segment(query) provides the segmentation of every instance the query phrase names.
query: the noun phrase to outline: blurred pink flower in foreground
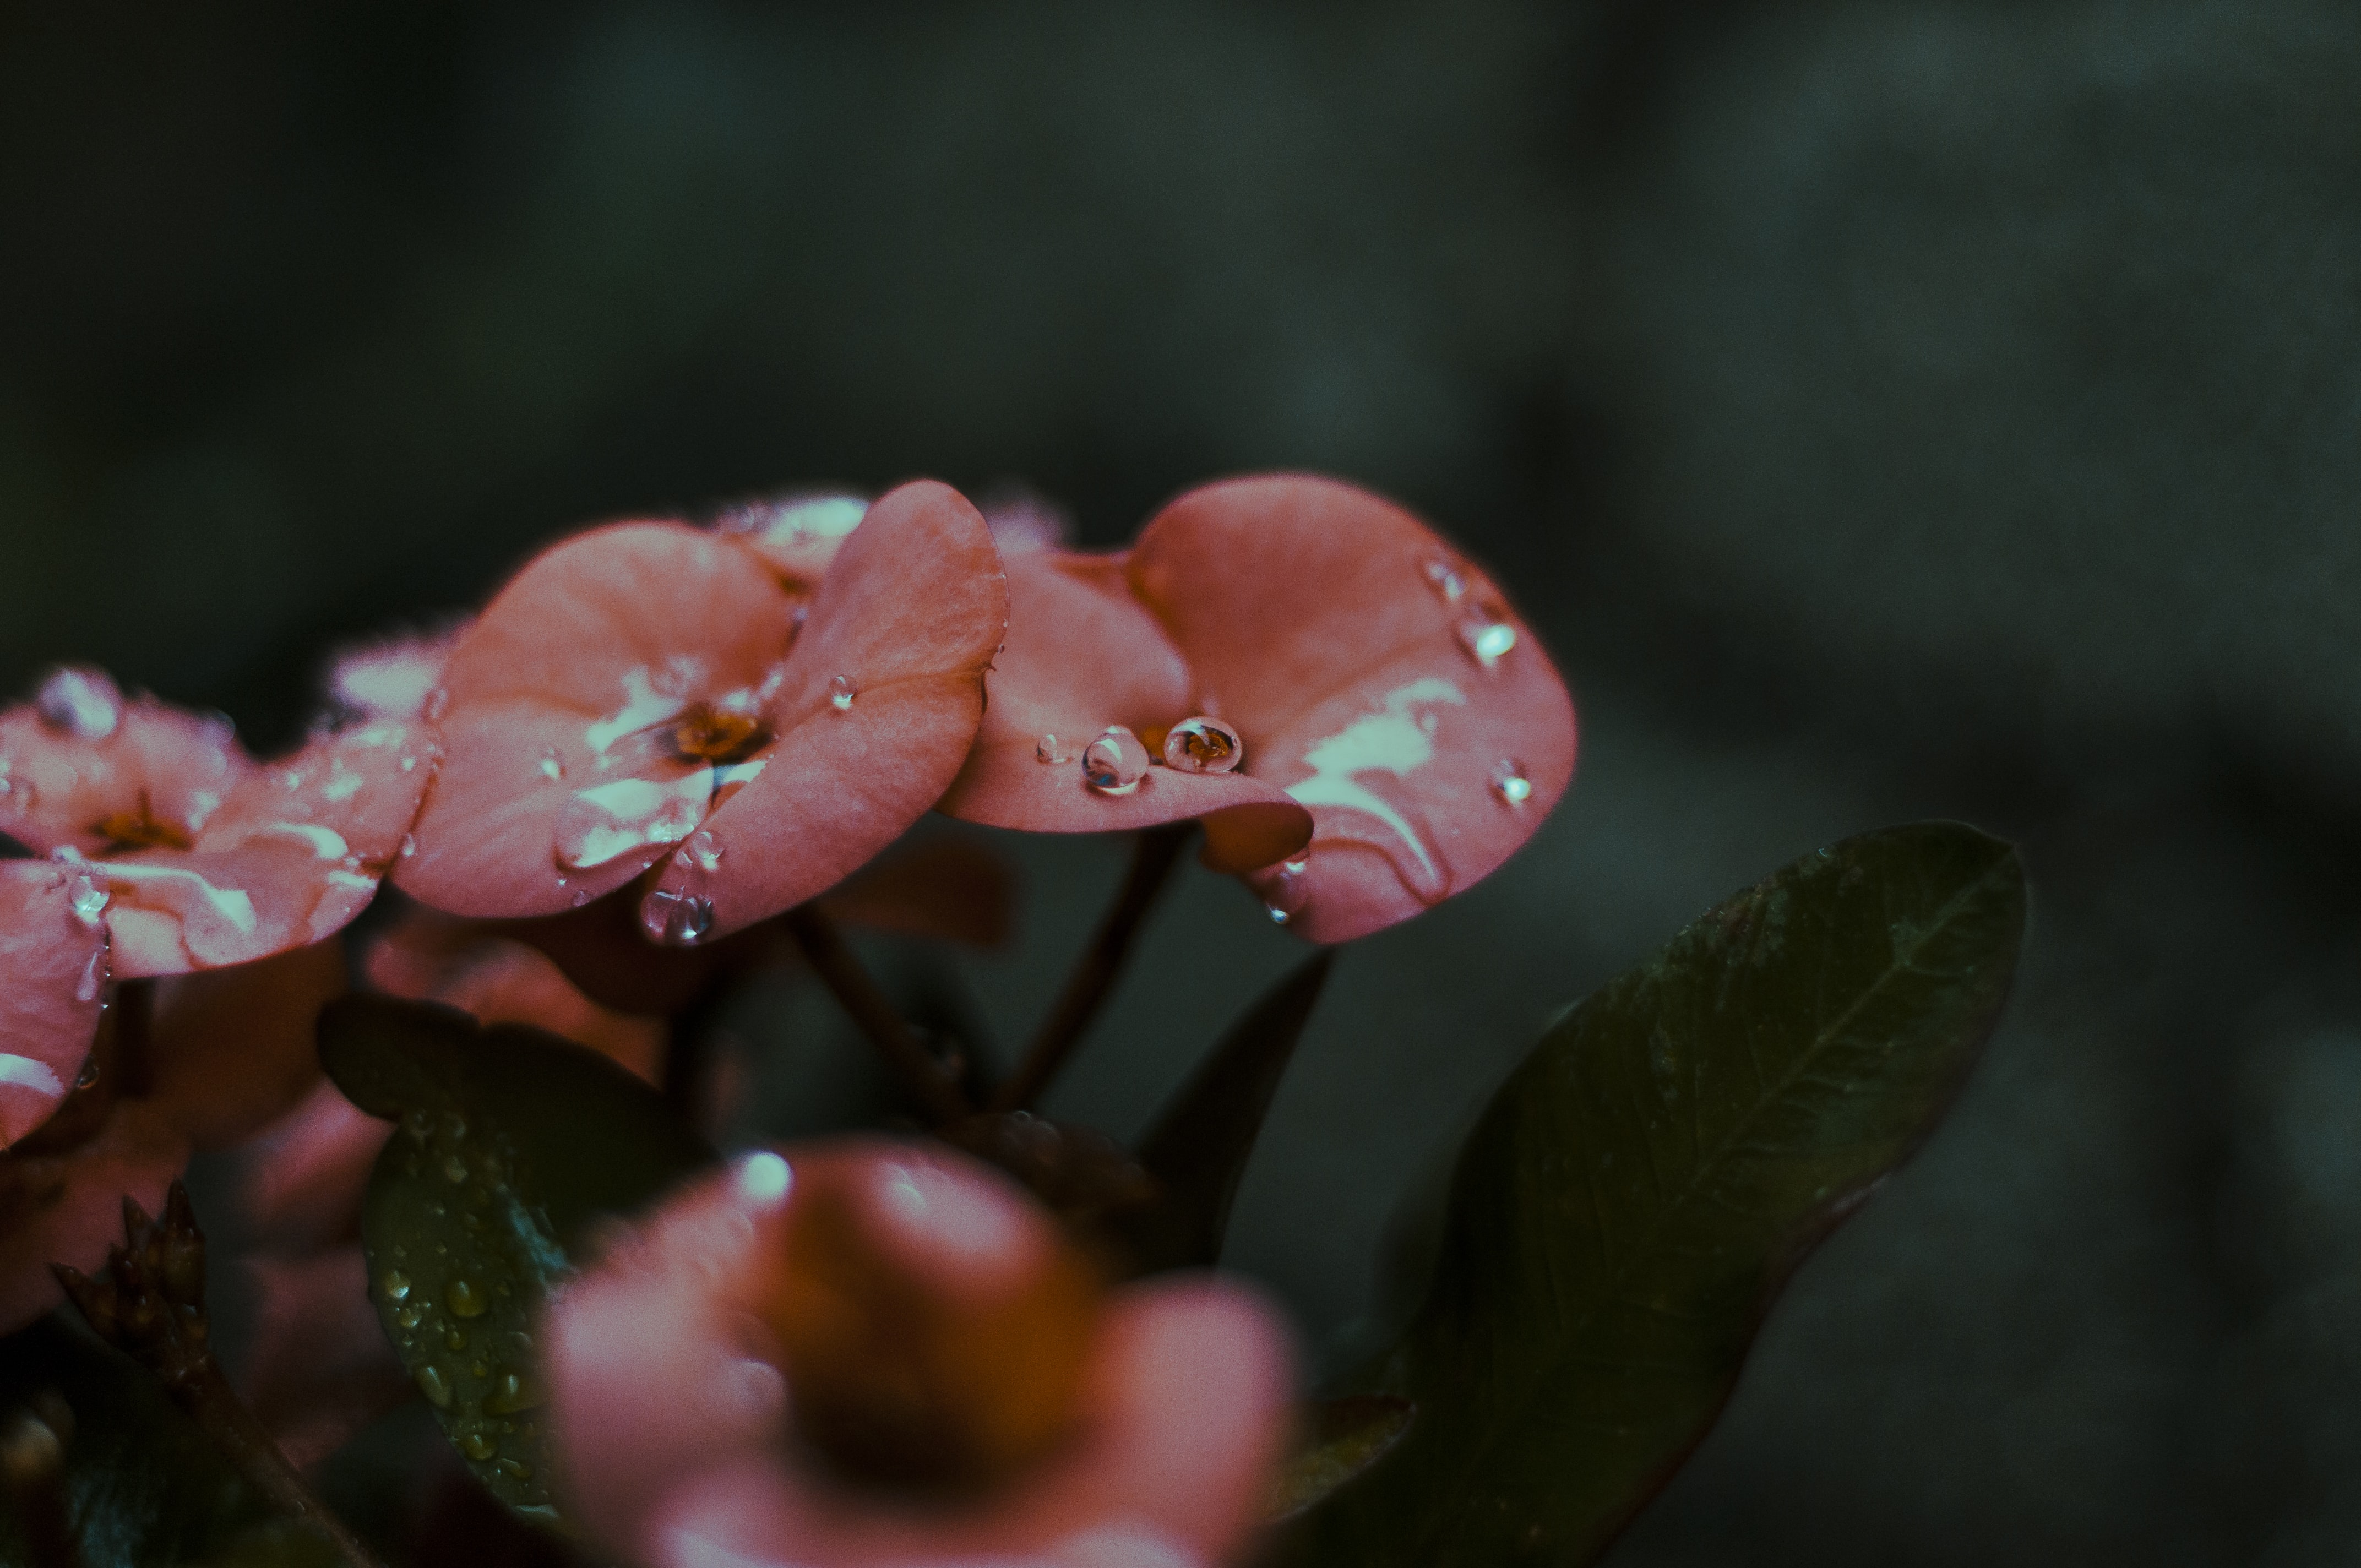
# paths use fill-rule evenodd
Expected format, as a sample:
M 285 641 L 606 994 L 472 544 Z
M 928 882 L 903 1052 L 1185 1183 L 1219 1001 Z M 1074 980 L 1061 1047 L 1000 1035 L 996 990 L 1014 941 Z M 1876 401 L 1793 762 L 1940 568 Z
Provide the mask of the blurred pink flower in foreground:
M 178 711 L 145 696 L 127 700 L 103 673 L 70 668 L 53 672 L 32 703 L 0 713 L 0 833 L 87 871 L 90 915 L 104 915 L 116 979 L 245 963 L 332 936 L 368 905 L 402 843 L 433 770 L 434 753 L 417 726 L 384 719 L 316 736 L 290 757 L 258 766 L 237 746 L 226 720 Z
M 1007 555 L 1012 615 L 1006 647 L 989 677 L 990 707 L 973 754 L 942 804 L 949 815 L 993 826 L 1055 832 L 1101 831 L 1202 817 L 1208 866 L 1246 876 L 1276 920 L 1317 942 L 1343 942 L 1411 916 L 1489 874 L 1535 831 L 1569 783 L 1576 755 L 1576 717 L 1565 687 L 1537 640 L 1485 576 L 1406 510 L 1355 487 L 1312 476 L 1281 475 L 1222 481 L 1185 493 L 1161 510 L 1128 553 L 1016 552 Z
M 610 1546 L 647 1564 L 819 1568 L 1179 1568 L 1229 1560 L 1254 1530 L 1288 1420 L 1290 1376 L 1284 1331 L 1257 1296 L 1219 1279 L 1171 1277 L 1104 1294 L 1049 1216 L 999 1174 L 945 1149 L 850 1139 L 750 1157 L 671 1201 L 553 1303 L 548 1329 L 553 1427 L 577 1514 Z
M 716 533 L 666 522 L 615 523 L 561 543 L 529 564 L 456 640 L 429 714 L 439 727 L 445 760 L 416 828 L 416 853 L 395 872 L 399 886 L 449 914 L 492 918 L 550 916 L 586 905 L 656 868 L 640 905 L 642 928 L 656 939 L 681 944 L 725 935 L 823 892 L 885 847 L 933 804 L 963 760 L 983 706 L 983 675 L 1006 625 L 1006 592 L 988 527 L 963 498 L 939 483 L 905 484 L 864 510 L 850 501 L 825 547 L 781 559 L 768 532 Z M 815 592 L 802 574 L 825 571 Z

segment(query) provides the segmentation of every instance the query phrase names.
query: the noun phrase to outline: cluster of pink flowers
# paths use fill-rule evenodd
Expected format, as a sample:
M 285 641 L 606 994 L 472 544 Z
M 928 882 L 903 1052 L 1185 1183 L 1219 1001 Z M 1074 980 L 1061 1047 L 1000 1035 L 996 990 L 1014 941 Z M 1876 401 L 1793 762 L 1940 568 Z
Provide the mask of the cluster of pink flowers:
M 1534 831 L 1572 776 L 1575 715 L 1559 674 L 1491 581 L 1415 518 L 1371 494 L 1323 478 L 1285 475 L 1214 483 L 1173 500 L 1125 552 L 1076 553 L 934 482 L 745 507 L 709 526 L 652 521 L 596 527 L 543 552 L 456 630 L 351 655 L 335 671 L 329 719 L 289 757 L 258 763 L 221 720 L 124 695 L 98 671 L 61 668 L 0 721 L 0 832 L 27 853 L 0 865 L 0 1331 L 56 1303 L 47 1265 L 96 1266 L 124 1195 L 153 1210 L 192 1149 L 268 1141 L 254 1203 L 293 1299 L 338 1291 L 366 1312 L 348 1216 L 382 1130 L 321 1083 L 310 1030 L 320 1005 L 348 983 L 340 934 L 390 881 L 412 902 L 359 965 L 366 984 L 555 1028 L 653 1076 L 665 1007 L 714 943 L 840 887 L 930 810 L 1005 829 L 1091 833 L 1201 821 L 1204 864 L 1244 879 L 1271 919 L 1315 942 L 1342 942 L 1401 920 L 1487 876 Z M 1241 1539 L 1284 1420 L 1285 1354 L 1268 1308 L 1232 1286 L 1161 1284 L 1017 1310 L 994 1345 L 950 1344 L 938 1366 L 949 1431 L 1016 1398 L 963 1377 L 1038 1341 L 1071 1350 L 1050 1433 L 1086 1429 L 1087 1442 L 1015 1447 L 1000 1502 L 950 1524 L 894 1523 L 814 1490 L 777 1431 L 782 1408 L 818 1409 L 827 1319 L 883 1302 L 946 1343 L 1061 1268 L 1053 1223 L 997 1176 L 945 1150 L 854 1145 L 756 1158 L 668 1203 L 560 1304 L 555 1416 L 587 1518 L 646 1562 L 1172 1563 L 1219 1557 Z M 791 1268 L 796 1214 L 825 1209 L 828 1260 Z M 838 1304 L 784 1306 L 781 1281 L 834 1270 Z M 957 896 L 900 878 L 911 921 Z M 131 979 L 154 979 L 138 1010 L 106 1003 Z

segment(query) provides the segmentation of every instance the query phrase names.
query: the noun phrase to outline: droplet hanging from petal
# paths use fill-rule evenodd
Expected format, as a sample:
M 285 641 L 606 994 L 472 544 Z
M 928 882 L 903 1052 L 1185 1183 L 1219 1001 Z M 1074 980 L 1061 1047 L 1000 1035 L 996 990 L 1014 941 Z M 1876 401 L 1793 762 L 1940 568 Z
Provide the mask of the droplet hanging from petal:
M 1523 763 L 1514 759 L 1506 759 L 1496 764 L 1490 773 L 1489 782 L 1492 792 L 1502 803 L 1512 807 L 1521 807 L 1532 795 L 1532 785 Z
M 1487 671 L 1494 668 L 1518 643 L 1518 632 L 1514 626 L 1488 613 L 1478 612 L 1461 620 L 1455 629 L 1457 639 L 1469 656 Z
M 85 741 L 104 740 L 114 734 L 120 721 L 123 705 L 122 694 L 109 676 L 95 669 L 61 665 L 46 677 L 35 696 L 35 707 L 41 719 L 50 727 Z
M 858 687 L 851 676 L 840 674 L 832 678 L 829 685 L 829 705 L 838 713 L 849 712 L 853 706 Z

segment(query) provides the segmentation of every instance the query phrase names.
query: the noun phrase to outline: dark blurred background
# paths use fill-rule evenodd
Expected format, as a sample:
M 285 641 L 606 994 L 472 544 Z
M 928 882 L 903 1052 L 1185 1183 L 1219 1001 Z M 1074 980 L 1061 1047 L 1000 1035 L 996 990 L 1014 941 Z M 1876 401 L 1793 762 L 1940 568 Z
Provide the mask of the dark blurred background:
M 1525 855 L 1471 895 L 1348 952 L 1249 1179 L 1230 1259 L 1286 1290 L 1315 1346 L 1365 1309 L 1384 1216 L 1546 1017 L 1733 888 L 1832 837 L 1909 817 L 1961 815 L 2023 840 L 2039 894 L 2028 969 L 1984 1070 L 1939 1138 L 1811 1263 L 1774 1315 L 1724 1425 L 1618 1552 L 1617 1563 L 2319 1563 L 2361 1558 L 2361 13 L 2341 0 L 1186 4 L 1112 6 L 390 5 L 0 9 L 0 686 L 69 657 L 236 718 L 258 747 L 292 738 L 335 642 L 467 607 L 558 530 L 802 480 L 1024 482 L 1070 507 L 1084 541 L 1115 543 L 1177 487 L 1242 468 L 1315 466 L 1393 492 L 1490 560 L 1567 670 L 1586 723 L 1575 791 Z M 1294 957 L 1235 886 L 1196 874 L 1154 926 L 1141 969 L 1053 1108 L 1132 1132 L 1224 1015 Z M 1020 1036 L 1120 866 L 1115 845 L 1030 843 L 1025 939 L 968 977 L 1003 1038 Z

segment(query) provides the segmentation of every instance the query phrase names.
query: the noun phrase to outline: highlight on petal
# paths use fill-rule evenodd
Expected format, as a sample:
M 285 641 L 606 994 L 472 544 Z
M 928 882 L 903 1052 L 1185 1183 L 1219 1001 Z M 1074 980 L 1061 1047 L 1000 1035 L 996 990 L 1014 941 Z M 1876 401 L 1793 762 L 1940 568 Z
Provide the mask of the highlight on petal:
M 148 1093 L 200 1150 L 235 1144 L 299 1103 L 321 1080 L 314 1026 L 321 1008 L 347 989 L 343 943 L 333 938 L 246 964 L 168 978 L 158 982 L 148 1053 Z
M 395 869 L 396 885 L 437 910 L 482 918 L 559 914 L 620 888 L 697 830 L 716 802 L 762 771 L 769 700 L 796 627 L 797 602 L 770 572 L 731 542 L 677 523 L 620 523 L 590 531 L 544 551 L 500 592 L 452 650 L 438 700 L 442 764 L 414 831 L 415 852 Z
M 1312 830 L 1308 809 L 1249 772 L 1200 773 L 1154 766 L 1118 788 L 1093 787 L 1085 773 L 1084 753 L 1103 730 L 1116 725 L 1160 743 L 1170 727 L 1212 709 L 1187 659 L 1130 587 L 1124 557 L 1038 550 L 1008 559 L 1010 617 L 1006 641 L 989 676 L 990 703 L 972 750 L 940 806 L 951 817 L 995 827 L 1046 832 L 1114 831 L 1202 817 L 1208 836 L 1203 859 L 1214 869 L 1240 873 L 1283 860 L 1303 848 Z
M 0 1155 L 0 1333 L 13 1332 L 63 1301 L 49 1266 L 60 1262 L 92 1275 L 104 1264 L 109 1244 L 122 1240 L 123 1200 L 128 1196 L 150 1212 L 159 1212 L 168 1186 L 184 1169 L 190 1150 L 184 1137 L 151 1101 L 127 1100 L 111 1103 L 92 1135 L 55 1152 L 22 1147 Z
M 948 486 L 923 480 L 906 483 L 876 500 L 834 556 L 799 634 L 763 700 L 762 718 L 770 738 L 740 790 L 717 805 L 708 822 L 666 861 L 642 905 L 642 927 L 656 939 L 685 944 L 728 934 L 826 891 L 892 842 L 939 798 L 965 759 L 983 707 L 983 674 L 1007 627 L 1007 593 L 990 531 L 976 510 Z
M 796 491 L 729 507 L 715 520 L 715 529 L 753 554 L 786 582 L 807 588 L 818 585 L 851 534 L 862 524 L 871 503 L 866 497 L 845 491 L 816 489 Z
M 845 1140 L 752 1156 L 664 1204 L 634 1239 L 589 1268 L 550 1309 L 551 1420 L 579 1516 L 610 1545 L 643 1563 L 959 1567 L 1102 1561 L 1118 1542 L 1152 1563 L 1208 1563 L 1224 1558 L 1251 1530 L 1286 1422 L 1290 1379 L 1285 1333 L 1259 1298 L 1230 1284 L 1177 1277 L 1094 1298 L 1080 1285 L 1056 1223 L 1004 1178 L 947 1149 Z M 899 1486 L 881 1482 L 866 1466 L 903 1470 Z M 1009 1460 L 972 1468 L 978 1453 Z
M 1411 514 L 1366 490 L 1320 477 L 1279 474 L 1211 484 L 1176 499 L 1145 530 L 1126 563 L 1130 586 L 1167 629 L 1215 711 L 1244 734 L 1246 771 L 1311 810 L 1316 826 L 1309 849 L 1252 877 L 1274 917 L 1316 942 L 1344 941 L 1408 917 L 1487 876 L 1534 832 L 1571 781 L 1576 730 L 1570 695 L 1538 641 L 1488 577 Z
M 103 899 L 95 883 L 73 868 L 40 861 L 0 861 L 0 1149 L 14 1145 L 48 1120 L 74 1085 L 87 1058 L 101 1018 L 103 988 L 108 978 L 105 933 L 97 913 Z
M 325 681 L 328 707 L 336 728 L 391 720 L 406 723 L 423 718 L 434 693 L 441 686 L 444 667 L 465 626 L 461 625 L 431 634 L 397 636 L 340 651 L 334 658 Z

